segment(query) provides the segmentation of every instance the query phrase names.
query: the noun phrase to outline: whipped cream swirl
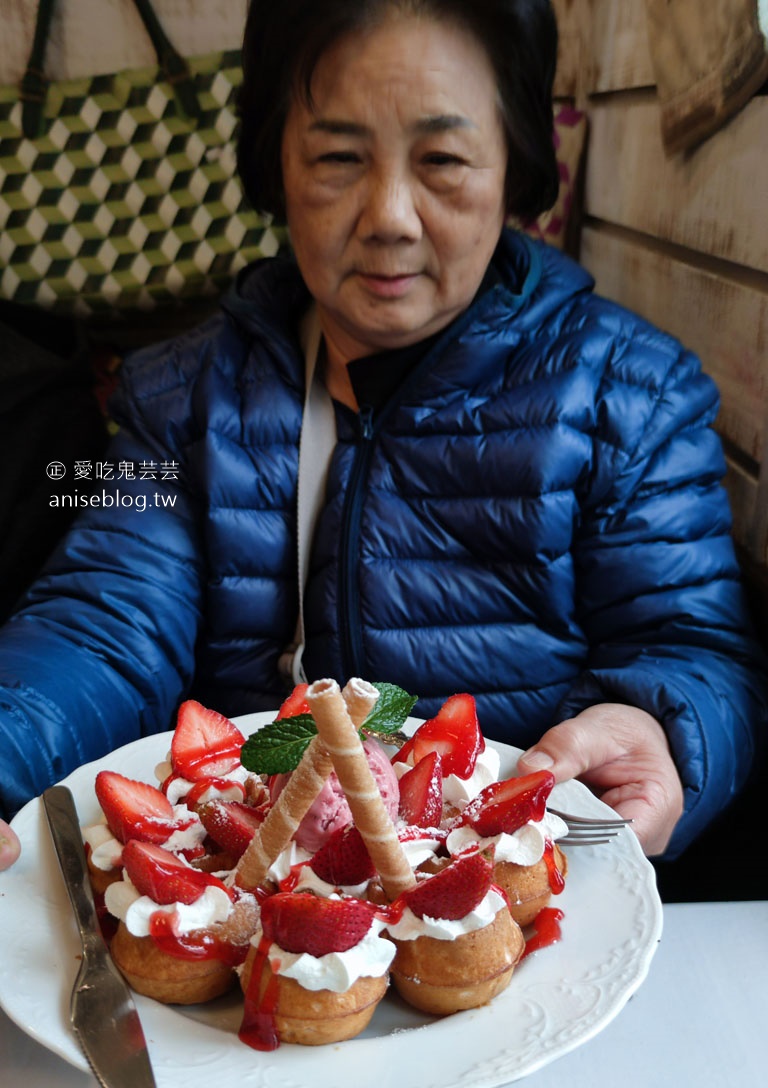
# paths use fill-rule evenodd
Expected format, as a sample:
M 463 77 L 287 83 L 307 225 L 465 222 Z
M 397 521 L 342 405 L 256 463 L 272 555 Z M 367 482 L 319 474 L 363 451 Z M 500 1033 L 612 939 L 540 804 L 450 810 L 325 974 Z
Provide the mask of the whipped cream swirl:
M 90 849 L 90 861 L 94 868 L 104 871 L 109 871 L 120 867 L 123 844 L 113 835 L 105 820 L 81 829 L 82 836 Z M 197 815 L 183 805 L 175 805 L 173 809 L 173 820 L 179 825 L 160 846 L 174 854 L 198 851 L 208 833 Z M 151 818 L 147 817 L 147 823 L 151 823 Z
M 246 783 L 253 775 L 239 763 L 229 773 L 216 776 L 217 780 L 227 782 L 225 786 L 216 785 L 211 782 L 195 801 L 200 804 L 215 800 L 230 801 L 242 801 L 246 793 Z M 169 779 L 165 793 L 172 805 L 177 805 L 185 799 L 192 789 L 200 784 L 174 775 L 169 754 L 168 758 L 155 766 L 155 775 L 161 786 Z
M 141 894 L 125 873 L 123 879 L 108 886 L 105 893 L 105 904 L 109 912 L 124 923 L 131 935 L 144 938 L 150 934 L 150 921 L 153 914 L 159 911 L 175 915 L 173 929 L 179 935 L 185 935 L 226 920 L 233 909 L 233 903 L 226 891 L 213 885 L 207 887 L 199 898 L 191 904 L 178 903 L 158 904 L 148 896 Z
M 296 980 L 303 988 L 313 991 L 325 989 L 338 993 L 346 992 L 360 977 L 381 977 L 386 974 L 396 952 L 395 944 L 380 935 L 385 924 L 374 917 L 370 928 L 362 940 L 348 950 L 341 952 L 331 952 L 317 958 L 307 953 L 292 953 L 284 950 L 274 943 L 270 945 L 268 956 L 273 973 Z M 252 943 L 258 943 L 260 933 L 252 939 Z
M 567 826 L 561 818 L 547 811 L 541 821 L 530 821 L 511 834 L 502 833 L 496 836 L 483 838 L 470 826 L 460 826 L 449 833 L 446 842 L 447 849 L 451 855 L 457 855 L 471 848 L 482 850 L 490 846 L 494 847 L 494 862 L 510 862 L 524 866 L 534 865 L 543 857 L 546 843 L 565 836 L 568 830 Z
M 400 920 L 396 923 L 388 925 L 387 929 L 392 938 L 401 941 L 414 940 L 422 936 L 428 936 L 440 940 L 451 941 L 465 934 L 484 928 L 492 923 L 499 911 L 508 909 L 503 896 L 492 887 L 474 909 L 462 918 L 457 920 L 434 918 L 426 915 L 422 918 L 418 917 L 408 907 L 404 908 Z

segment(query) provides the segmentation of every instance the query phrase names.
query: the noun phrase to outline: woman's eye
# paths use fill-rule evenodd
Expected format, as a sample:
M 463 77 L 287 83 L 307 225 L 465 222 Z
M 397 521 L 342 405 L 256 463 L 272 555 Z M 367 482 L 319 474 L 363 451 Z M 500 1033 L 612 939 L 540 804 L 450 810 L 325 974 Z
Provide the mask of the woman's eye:
M 334 164 L 355 164 L 359 162 L 360 158 L 358 154 L 352 151 L 334 151 L 322 154 L 318 156 L 318 162 Z
M 464 164 L 464 160 L 459 156 L 445 152 L 433 152 L 426 155 L 424 159 L 425 163 L 430 166 L 460 166 Z

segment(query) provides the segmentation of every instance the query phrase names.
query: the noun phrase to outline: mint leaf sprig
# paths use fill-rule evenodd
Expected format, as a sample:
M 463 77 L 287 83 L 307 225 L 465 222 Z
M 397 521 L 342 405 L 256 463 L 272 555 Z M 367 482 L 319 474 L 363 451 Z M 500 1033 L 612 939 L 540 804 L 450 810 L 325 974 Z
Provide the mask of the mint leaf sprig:
M 400 730 L 416 704 L 418 697 L 411 695 L 396 685 L 388 683 L 378 682 L 373 684 L 379 693 L 379 697 L 361 728 L 361 734 L 393 734 Z
M 242 746 L 240 757 L 243 767 L 248 771 L 269 775 L 283 773 L 293 770 L 298 765 L 306 748 L 317 733 L 317 729 L 313 718 L 309 713 L 276 720 L 251 735 Z
M 312 738 L 318 733 L 313 717 L 306 713 L 287 718 L 278 719 L 254 733 L 246 740 L 241 750 L 241 761 L 246 770 L 256 773 L 269 775 L 290 772 L 296 768 Z M 379 693 L 379 698 L 360 729 L 361 736 L 375 735 L 389 741 L 400 730 L 413 709 L 418 697 L 409 694 L 394 684 L 384 683 L 373 683 Z

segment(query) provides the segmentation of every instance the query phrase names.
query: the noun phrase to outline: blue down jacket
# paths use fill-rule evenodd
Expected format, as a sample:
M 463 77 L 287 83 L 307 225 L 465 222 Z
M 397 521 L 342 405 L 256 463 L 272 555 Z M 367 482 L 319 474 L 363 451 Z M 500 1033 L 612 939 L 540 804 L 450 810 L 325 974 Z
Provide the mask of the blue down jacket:
M 416 712 L 427 717 L 454 691 L 473 692 L 486 735 L 526 747 L 550 725 L 597 701 L 621 701 L 644 708 L 663 722 L 686 789 L 686 811 L 671 850 L 680 850 L 723 807 L 745 778 L 765 726 L 765 697 L 755 649 L 748 636 L 721 477 L 725 466 L 712 423 L 718 395 L 696 360 L 675 341 L 619 307 L 593 295 L 589 275 L 559 253 L 508 232 L 493 259 L 500 281 L 451 326 L 374 418 L 337 406 L 338 439 L 316 536 L 306 598 L 308 675 L 394 681 L 420 697 Z M 87 508 L 2 636 L 0 647 L 0 766 L 5 805 L 11 810 L 74 767 L 141 735 L 170 728 L 179 699 L 190 694 L 229 715 L 276 707 L 283 696 L 276 661 L 293 634 L 297 613 L 295 503 L 304 367 L 295 332 L 309 298 L 292 262 L 275 259 L 251 267 L 220 315 L 171 343 L 144 350 L 129 363 L 113 410 L 122 427 L 107 461 L 157 466 L 154 479 L 105 481 L 99 507 Z

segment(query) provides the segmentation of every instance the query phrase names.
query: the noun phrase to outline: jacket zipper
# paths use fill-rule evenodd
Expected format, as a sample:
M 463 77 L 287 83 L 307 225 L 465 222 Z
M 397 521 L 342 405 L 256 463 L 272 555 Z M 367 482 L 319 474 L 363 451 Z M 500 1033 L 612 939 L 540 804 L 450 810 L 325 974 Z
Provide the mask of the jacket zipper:
M 359 567 L 359 553 L 364 487 L 373 448 L 374 429 L 372 408 L 362 405 L 359 415 L 360 441 L 356 452 L 345 499 L 340 546 L 339 576 L 338 625 L 344 674 L 346 678 L 362 675 L 364 662 L 359 584 L 357 578 Z
M 360 536 L 365 483 L 373 452 L 374 439 L 396 407 L 409 387 L 443 350 L 444 343 L 442 337 L 407 377 L 400 389 L 379 411 L 374 428 L 372 407 L 362 405 L 359 414 L 360 443 L 356 452 L 345 500 L 341 530 L 339 566 L 339 594 L 337 611 L 342 667 L 346 678 L 363 675 L 365 662 L 362 633 L 362 620 L 358 577 Z M 470 324 L 479 308 L 478 303 L 473 303 L 462 316 L 453 323 L 451 336 L 455 338 Z M 516 312 L 530 295 L 538 280 L 538 276 L 532 276 L 526 292 L 509 300 L 510 313 Z M 483 306 L 499 288 L 494 286 L 480 301 Z

